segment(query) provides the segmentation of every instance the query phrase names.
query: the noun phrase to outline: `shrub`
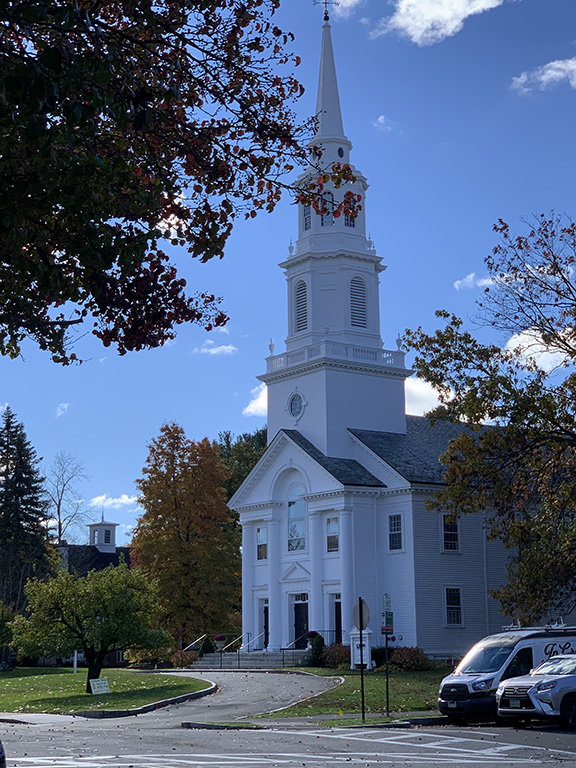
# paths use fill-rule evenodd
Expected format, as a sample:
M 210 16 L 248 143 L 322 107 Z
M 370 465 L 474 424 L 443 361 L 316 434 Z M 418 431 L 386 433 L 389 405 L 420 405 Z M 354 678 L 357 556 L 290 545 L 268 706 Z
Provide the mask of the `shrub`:
M 335 643 L 325 647 L 322 653 L 322 660 L 325 667 L 333 669 L 343 668 L 343 667 L 348 669 L 350 665 L 350 646 L 339 643 Z
M 206 654 L 210 653 L 214 653 L 216 649 L 211 639 L 207 635 L 202 641 L 200 647 L 198 651 L 198 657 L 201 657 Z
M 170 666 L 170 662 L 171 651 L 167 646 L 153 649 L 143 649 L 135 648 L 129 649 L 124 652 L 124 657 L 130 666 L 144 667 L 165 666 Z
M 399 647 L 394 649 L 390 662 L 391 668 L 403 671 L 422 671 L 430 669 L 431 665 L 430 661 L 422 649 L 415 647 Z
M 386 658 L 386 646 L 376 646 L 371 649 L 371 657 L 375 667 L 380 667 L 385 666 Z M 396 649 L 392 646 L 388 646 L 388 660 L 390 664 L 393 654 Z
M 325 649 L 325 642 L 323 636 L 316 632 L 315 635 L 311 640 L 311 647 L 310 662 L 311 666 L 315 666 L 320 667 L 324 666 L 323 652 Z
M 186 651 L 177 650 L 172 653 L 170 659 L 172 664 L 176 667 L 180 667 L 182 668 L 187 667 L 194 663 L 198 658 L 198 651 L 194 650 L 190 650 Z

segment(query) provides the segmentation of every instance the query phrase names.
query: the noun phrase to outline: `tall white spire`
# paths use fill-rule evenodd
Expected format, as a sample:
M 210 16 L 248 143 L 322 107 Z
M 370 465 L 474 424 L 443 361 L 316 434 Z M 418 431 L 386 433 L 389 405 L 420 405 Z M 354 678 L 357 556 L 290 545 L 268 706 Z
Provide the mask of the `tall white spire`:
M 320 147 L 322 151 L 321 165 L 328 167 L 336 162 L 349 163 L 349 154 L 352 147 L 344 132 L 337 77 L 331 34 L 331 28 L 326 14 L 322 32 L 322 40 L 316 110 L 317 128 L 310 145 Z
M 332 45 L 330 24 L 327 20 L 323 27 L 322 43 L 316 112 L 318 121 L 316 138 L 332 138 L 345 139 L 340 103 L 336 70 Z

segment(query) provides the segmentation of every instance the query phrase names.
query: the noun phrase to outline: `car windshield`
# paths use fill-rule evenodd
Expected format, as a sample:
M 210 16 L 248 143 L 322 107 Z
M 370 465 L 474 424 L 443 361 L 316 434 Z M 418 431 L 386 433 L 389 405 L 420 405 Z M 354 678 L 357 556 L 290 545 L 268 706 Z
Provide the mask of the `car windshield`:
M 459 664 L 455 671 L 456 674 L 472 674 L 491 673 L 497 671 L 505 663 L 511 652 L 513 644 L 508 643 L 502 644 L 496 644 L 492 641 L 481 642 L 474 646 Z
M 534 676 L 547 675 L 565 675 L 576 674 L 576 656 L 572 658 L 553 658 L 546 661 L 541 664 L 530 673 Z

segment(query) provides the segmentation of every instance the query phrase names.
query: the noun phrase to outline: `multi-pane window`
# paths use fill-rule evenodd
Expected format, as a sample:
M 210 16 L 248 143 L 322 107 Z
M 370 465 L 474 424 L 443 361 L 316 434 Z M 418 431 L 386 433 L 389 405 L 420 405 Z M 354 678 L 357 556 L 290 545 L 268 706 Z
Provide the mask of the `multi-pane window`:
M 105 529 L 104 534 L 104 543 L 106 544 L 110 544 L 111 542 L 111 532 L 109 529 Z
M 345 215 L 344 219 L 345 227 L 354 228 L 355 228 L 355 217 L 352 217 L 348 215 Z
M 307 231 L 311 229 L 311 206 L 305 205 L 303 208 L 303 216 L 304 230 Z
M 264 527 L 257 528 L 257 560 L 267 560 L 267 537 L 268 530 L 266 526 L 262 526 Z
M 300 280 L 296 285 L 295 294 L 295 329 L 296 333 L 306 330 L 308 323 L 307 300 L 307 286 L 304 280 Z
M 443 551 L 459 551 L 459 526 L 458 519 L 445 514 L 443 517 L 443 527 L 442 531 L 443 535 Z
M 402 518 L 401 514 L 391 514 L 388 519 L 388 523 L 389 529 L 388 533 L 389 537 L 389 551 L 402 550 Z
M 337 517 L 327 518 L 327 553 L 334 553 L 339 551 L 339 520 Z
M 288 501 L 288 551 L 299 551 L 306 549 L 306 502 L 300 497 L 306 492 L 302 485 L 296 484 L 290 490 Z
M 367 324 L 367 312 L 366 289 L 364 281 L 359 277 L 353 277 L 350 283 L 350 302 L 351 324 L 354 327 L 366 328 Z
M 334 198 L 332 193 L 328 192 L 324 195 L 324 199 L 321 203 L 321 207 L 325 208 L 325 212 L 321 214 L 321 227 L 332 226 L 334 223 Z
M 460 587 L 445 587 L 445 599 L 446 625 L 451 626 L 455 626 L 462 625 L 462 592 Z

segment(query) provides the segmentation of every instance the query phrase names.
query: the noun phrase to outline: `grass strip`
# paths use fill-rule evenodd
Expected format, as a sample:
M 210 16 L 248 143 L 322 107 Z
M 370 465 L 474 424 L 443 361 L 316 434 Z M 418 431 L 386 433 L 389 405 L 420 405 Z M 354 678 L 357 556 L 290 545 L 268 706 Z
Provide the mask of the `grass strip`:
M 193 678 L 172 676 L 167 674 L 143 674 L 121 669 L 104 669 L 101 676 L 108 679 L 111 693 L 97 695 L 85 694 L 86 670 L 81 668 L 76 675 L 70 668 L 15 668 L 9 672 L 0 672 L 0 712 L 73 714 L 77 711 L 102 709 L 113 710 L 131 709 L 162 700 L 198 691 L 210 687 L 207 682 Z
M 322 675 L 339 676 L 344 679 L 344 683 L 316 697 L 264 716 L 273 718 L 286 717 L 312 717 L 320 715 L 333 715 L 337 718 L 347 714 L 361 713 L 360 673 L 356 671 L 339 671 L 320 669 L 307 669 L 306 671 Z M 452 667 L 442 665 L 426 671 L 414 672 L 391 671 L 389 679 L 390 715 L 416 711 L 431 711 L 436 709 L 440 680 L 452 671 Z M 365 713 L 385 715 L 386 703 L 385 674 L 380 672 L 367 672 L 364 677 L 365 689 Z

